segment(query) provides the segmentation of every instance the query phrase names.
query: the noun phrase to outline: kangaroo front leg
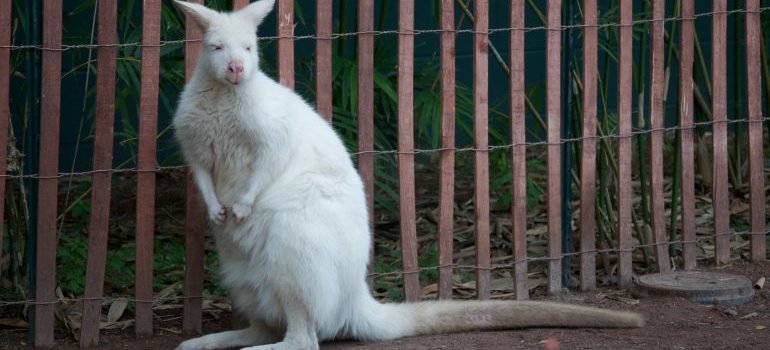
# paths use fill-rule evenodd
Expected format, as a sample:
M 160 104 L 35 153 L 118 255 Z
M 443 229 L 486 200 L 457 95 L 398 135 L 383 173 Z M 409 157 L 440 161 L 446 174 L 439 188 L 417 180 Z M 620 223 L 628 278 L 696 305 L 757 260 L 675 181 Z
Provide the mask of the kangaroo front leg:
M 253 171 L 247 182 L 247 189 L 242 193 L 237 202 L 232 205 L 231 211 L 236 220 L 240 221 L 251 213 L 253 204 L 255 200 L 263 179 L 261 175 L 263 170 L 259 171 Z
M 304 305 L 295 305 L 291 305 L 287 312 L 287 329 L 283 341 L 277 343 L 250 347 L 243 348 L 242 350 L 319 350 L 319 345 L 315 325 L 307 309 Z
M 226 210 L 219 201 L 215 192 L 212 177 L 209 171 L 200 166 L 194 165 L 192 167 L 192 172 L 207 210 L 209 218 L 214 224 L 222 224 L 226 217 Z

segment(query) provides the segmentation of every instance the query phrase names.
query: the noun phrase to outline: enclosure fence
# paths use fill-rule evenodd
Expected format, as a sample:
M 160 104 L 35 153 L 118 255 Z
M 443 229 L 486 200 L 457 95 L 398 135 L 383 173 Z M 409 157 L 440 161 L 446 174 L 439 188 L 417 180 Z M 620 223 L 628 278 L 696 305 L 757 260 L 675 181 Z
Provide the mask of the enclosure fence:
M 277 36 L 260 39 L 277 41 L 277 70 L 280 83 L 294 88 L 294 40 L 315 40 L 317 110 L 327 120 L 332 121 L 332 40 L 351 36 L 357 38 L 358 90 L 358 169 L 364 182 L 370 218 L 374 219 L 374 159 L 379 154 L 396 154 L 398 167 L 402 272 L 406 301 L 420 300 L 419 271 L 438 269 L 438 298 L 452 299 L 453 269 L 474 269 L 478 299 L 490 298 L 490 270 L 511 269 L 516 299 L 528 299 L 528 262 L 545 261 L 548 267 L 548 292 L 562 289 L 562 259 L 579 257 L 580 289 L 589 290 L 596 288 L 596 256 L 601 253 L 618 254 L 617 284 L 623 288 L 632 284 L 632 251 L 652 247 L 658 271 L 671 270 L 670 245 L 681 245 L 684 269 L 696 269 L 694 129 L 706 125 L 713 131 L 713 200 L 715 256 L 717 265 L 730 262 L 732 236 L 750 236 L 750 257 L 754 262 L 766 259 L 765 189 L 762 96 L 760 65 L 760 14 L 770 9 L 760 6 L 759 0 L 745 0 L 743 9 L 727 11 L 727 0 L 712 0 L 712 11 L 694 15 L 694 0 L 682 0 L 679 17 L 665 17 L 665 0 L 652 0 L 652 18 L 634 22 L 631 0 L 619 0 L 619 23 L 597 24 L 597 0 L 583 0 L 584 24 L 562 25 L 562 0 L 547 0 L 546 26 L 525 27 L 525 0 L 510 0 L 510 26 L 503 28 L 489 28 L 488 0 L 473 0 L 474 29 L 455 29 L 455 0 L 440 0 L 440 29 L 414 29 L 414 0 L 398 0 L 398 30 L 374 31 L 374 0 L 357 0 L 357 32 L 332 33 L 332 0 L 316 0 L 316 34 L 294 37 L 294 0 L 277 0 Z M 54 305 L 63 301 L 56 297 L 57 187 L 61 178 L 89 175 L 92 179 L 88 256 L 80 344 L 87 347 L 98 343 L 103 292 L 112 175 L 121 172 L 136 172 L 136 250 L 135 331 L 140 337 L 153 334 L 153 291 L 152 280 L 155 189 L 156 173 L 183 167 L 157 167 L 156 150 L 160 47 L 167 45 L 184 44 L 186 77 L 193 73 L 202 35 L 194 26 L 187 26 L 185 40 L 160 41 L 161 0 L 144 0 L 142 10 L 142 40 L 134 43 L 116 43 L 117 1 L 98 0 L 98 36 L 96 45 L 67 45 L 62 42 L 62 0 L 42 1 L 42 45 L 13 46 L 11 40 L 11 0 L 0 0 L 0 145 L 8 144 L 9 106 L 9 55 L 12 50 L 39 50 L 42 62 L 39 163 L 38 174 L 11 175 L 0 166 L 0 197 L 4 196 L 7 179 L 29 178 L 38 181 L 35 299 L 17 302 L 34 307 L 34 344 L 45 347 L 54 346 Z M 62 51 L 85 48 L 97 50 L 95 133 L 92 172 L 59 173 L 58 159 Z M 116 50 L 123 45 L 141 47 L 141 93 L 139 119 L 137 168 L 112 169 L 114 120 Z M 414 145 L 414 36 L 428 34 L 440 35 L 441 124 L 439 149 L 416 149 Z M 374 149 L 374 83 L 373 66 L 374 36 L 395 35 L 398 41 L 398 149 L 381 151 Z M 204 271 L 204 210 L 193 182 L 187 180 L 186 193 L 184 296 L 184 303 L 183 332 L 201 332 Z M 415 154 L 436 153 L 439 158 L 438 266 L 419 266 L 415 201 Z M 492 264 L 490 257 L 489 151 L 510 150 L 512 191 L 511 209 L 513 264 Z M 488 36 L 498 31 L 510 34 L 510 144 L 490 146 L 488 139 Z M 525 136 L 525 83 L 524 34 L 534 31 L 546 31 L 546 141 L 528 143 Z M 462 152 L 474 155 L 475 264 L 458 265 L 453 260 L 453 229 L 455 193 L 455 156 Z M 617 140 L 617 248 L 599 249 L 596 243 L 596 145 L 604 140 Z M 548 245 L 545 258 L 527 255 L 526 160 L 528 147 L 546 147 Z M 597 136 L 597 31 L 607 27 L 619 27 L 617 87 L 618 134 Z M 566 72 L 561 71 L 562 32 L 569 29 L 582 30 L 582 134 L 575 138 L 561 137 L 562 86 Z M 748 134 L 750 229 L 737 232 L 730 225 L 728 170 L 728 125 L 734 123 L 745 123 Z M 473 147 L 455 147 L 455 37 L 463 32 L 473 36 Z M 565 253 L 562 246 L 562 144 L 580 143 L 580 250 Z M 632 238 L 632 137 L 645 134 L 649 139 L 649 172 L 652 243 L 634 244 Z M 711 80 L 712 121 L 693 122 L 694 19 L 707 16 L 712 21 Z M 746 115 L 727 117 L 727 16 L 745 16 Z M 650 27 L 649 127 L 632 127 L 632 26 L 645 23 Z M 666 235 L 663 168 L 664 132 L 678 132 L 681 156 L 681 237 L 671 241 Z M 664 127 L 664 23 L 675 20 L 681 26 L 678 46 L 679 62 L 678 126 Z M 232 0 L 234 9 L 247 5 L 249 0 Z M 6 146 L 0 147 L 0 159 L 8 158 Z M 5 210 L 0 200 L 0 221 Z M 0 302 L 2 307 L 16 302 Z

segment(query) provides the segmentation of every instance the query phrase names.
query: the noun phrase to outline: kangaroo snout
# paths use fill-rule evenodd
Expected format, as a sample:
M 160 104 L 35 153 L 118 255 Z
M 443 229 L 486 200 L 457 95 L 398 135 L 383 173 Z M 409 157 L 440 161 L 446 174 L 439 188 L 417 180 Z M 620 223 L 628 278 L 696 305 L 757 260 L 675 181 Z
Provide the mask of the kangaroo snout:
M 242 60 L 234 60 L 228 63 L 227 80 L 233 84 L 238 84 L 242 80 L 244 72 L 244 66 Z

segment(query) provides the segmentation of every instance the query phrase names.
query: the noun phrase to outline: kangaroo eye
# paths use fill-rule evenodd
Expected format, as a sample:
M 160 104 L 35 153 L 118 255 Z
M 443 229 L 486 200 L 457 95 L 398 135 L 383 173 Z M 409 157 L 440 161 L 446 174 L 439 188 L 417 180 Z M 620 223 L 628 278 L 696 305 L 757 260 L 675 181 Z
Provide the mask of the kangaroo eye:
M 217 51 L 222 50 L 222 45 L 213 44 L 215 45 L 211 45 L 212 50 Z

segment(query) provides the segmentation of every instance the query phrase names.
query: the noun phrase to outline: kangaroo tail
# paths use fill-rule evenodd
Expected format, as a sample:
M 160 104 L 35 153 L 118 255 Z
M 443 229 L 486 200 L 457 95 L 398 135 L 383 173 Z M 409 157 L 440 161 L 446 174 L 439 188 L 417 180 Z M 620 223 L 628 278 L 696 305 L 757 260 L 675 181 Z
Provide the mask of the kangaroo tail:
M 590 307 L 556 303 L 527 301 L 436 301 L 402 304 L 381 304 L 371 299 L 366 308 L 358 309 L 360 319 L 353 323 L 352 336 L 359 339 L 372 340 L 388 340 L 406 336 L 480 330 L 511 329 L 534 327 L 598 328 L 633 328 L 642 327 L 645 322 L 641 315 L 635 313 L 614 311 Z

